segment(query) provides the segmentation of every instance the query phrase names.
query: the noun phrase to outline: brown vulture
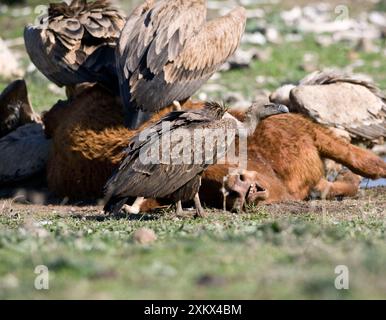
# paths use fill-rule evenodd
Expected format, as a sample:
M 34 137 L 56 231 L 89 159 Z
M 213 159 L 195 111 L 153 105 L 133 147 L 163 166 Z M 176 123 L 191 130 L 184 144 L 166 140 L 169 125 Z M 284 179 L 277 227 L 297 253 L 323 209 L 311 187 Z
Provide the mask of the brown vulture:
M 119 10 L 115 8 L 106 0 L 98 0 L 91 2 L 84 0 L 72 0 L 70 4 L 64 2 L 50 4 L 48 10 L 48 17 L 41 19 L 40 24 L 35 26 L 30 25 L 25 28 L 24 35 L 25 45 L 31 60 L 40 71 L 51 81 L 60 86 L 71 86 L 86 82 L 98 82 L 113 90 L 118 90 L 115 66 L 115 47 L 121 31 L 125 23 L 125 17 Z
M 156 2 L 148 0 L 134 11 L 128 19 L 120 37 L 117 51 L 117 68 L 121 95 L 124 105 L 126 126 L 132 129 L 138 128 L 153 113 L 175 102 L 182 102 L 194 94 L 220 67 L 236 50 L 245 28 L 246 18 L 245 8 L 239 7 L 222 17 L 210 21 L 206 21 L 206 0 L 161 0 Z
M 126 156 L 119 168 L 108 181 L 105 187 L 106 201 L 105 212 L 117 214 L 129 199 L 137 197 L 169 199 L 177 203 L 177 210 L 178 214 L 182 209 L 181 203 L 194 199 L 197 216 L 203 216 L 204 212 L 201 206 L 198 194 L 203 171 L 211 164 L 215 163 L 225 155 L 228 147 L 234 142 L 234 138 L 227 138 L 225 142 L 220 139 L 228 134 L 228 130 L 244 129 L 248 135 L 253 134 L 260 119 L 279 113 L 288 112 L 288 108 L 282 105 L 266 104 L 265 100 L 253 104 L 248 111 L 244 123 L 240 122 L 227 113 L 224 107 L 216 103 L 207 103 L 203 109 L 171 112 L 157 123 L 142 131 L 132 138 L 126 151 Z M 145 155 L 153 154 L 154 150 L 158 151 L 158 156 L 147 161 Z M 196 140 L 197 132 L 201 133 L 203 138 Z M 215 129 L 219 129 L 223 135 L 216 133 Z M 210 159 L 206 156 L 210 154 Z
M 381 142 L 386 136 L 386 98 L 373 82 L 367 76 L 350 74 L 335 70 L 328 70 L 326 71 L 313 73 L 300 81 L 299 85 L 286 85 L 278 89 L 270 95 L 270 101 L 287 105 L 292 112 L 302 113 L 312 118 L 318 122 L 334 128 L 340 129 L 355 141 L 368 143 Z

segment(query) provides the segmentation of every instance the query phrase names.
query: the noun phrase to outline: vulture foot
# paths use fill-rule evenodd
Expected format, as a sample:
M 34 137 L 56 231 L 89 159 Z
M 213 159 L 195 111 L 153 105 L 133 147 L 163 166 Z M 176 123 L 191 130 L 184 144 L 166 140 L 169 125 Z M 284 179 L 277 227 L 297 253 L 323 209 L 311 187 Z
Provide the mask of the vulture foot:
M 199 196 L 199 194 L 197 193 L 194 198 L 194 202 L 196 210 L 196 214 L 195 217 L 197 217 L 204 218 L 208 216 L 202 207 Z

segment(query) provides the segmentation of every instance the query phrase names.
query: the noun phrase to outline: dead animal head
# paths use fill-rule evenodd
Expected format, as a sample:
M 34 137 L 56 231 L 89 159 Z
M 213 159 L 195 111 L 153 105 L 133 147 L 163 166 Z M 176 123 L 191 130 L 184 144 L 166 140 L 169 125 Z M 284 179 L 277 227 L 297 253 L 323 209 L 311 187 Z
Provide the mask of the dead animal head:
M 238 172 L 232 173 L 226 177 L 225 189 L 226 191 L 226 201 L 227 207 L 234 211 L 238 212 L 243 210 L 246 204 L 256 203 L 267 200 L 269 196 L 269 192 L 267 188 L 258 178 L 258 172 L 246 170 L 242 170 Z

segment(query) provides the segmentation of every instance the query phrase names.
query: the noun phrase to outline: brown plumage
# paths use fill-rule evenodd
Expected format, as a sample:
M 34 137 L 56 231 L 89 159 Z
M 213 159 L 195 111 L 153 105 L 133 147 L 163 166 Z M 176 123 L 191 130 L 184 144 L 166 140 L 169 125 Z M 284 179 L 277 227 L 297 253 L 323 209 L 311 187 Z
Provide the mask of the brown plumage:
M 149 1 L 137 8 L 129 18 L 122 32 L 117 52 L 118 74 L 121 94 L 125 108 L 125 117 L 126 125 L 131 128 L 136 128 L 148 118 L 150 113 L 157 111 L 171 104 L 175 101 L 184 101 L 196 92 L 219 68 L 237 48 L 245 27 L 246 18 L 245 9 L 240 7 L 235 9 L 225 16 L 208 22 L 206 20 L 206 0 L 162 0 L 157 2 Z
M 4 136 L 18 127 L 28 123 L 35 122 L 41 122 L 39 115 L 34 112 L 31 105 L 29 100 L 28 95 L 26 84 L 24 80 L 16 80 L 7 86 L 1 94 L 0 97 L 0 138 Z
M 118 213 L 129 197 L 162 198 L 168 198 L 176 202 L 195 200 L 197 215 L 203 216 L 203 211 L 200 204 L 198 193 L 200 186 L 201 175 L 208 166 L 224 156 L 229 145 L 233 143 L 233 138 L 226 141 L 219 140 L 226 135 L 227 130 L 245 128 L 249 135 L 253 133 L 260 119 L 279 113 L 288 112 L 287 108 L 281 105 L 267 104 L 264 100 L 252 105 L 243 124 L 229 114 L 225 118 L 226 108 L 216 103 L 206 103 L 204 109 L 185 111 L 176 111 L 169 114 L 154 125 L 136 135 L 131 141 L 126 151 L 127 155 L 117 171 L 106 184 L 106 202 L 105 211 L 111 213 Z M 157 150 L 159 156 L 149 161 L 145 160 L 144 155 L 148 155 L 151 150 Z M 202 133 L 202 140 L 195 141 L 196 132 Z M 224 130 L 224 135 L 216 135 L 215 129 Z M 208 151 L 213 152 L 213 157 L 208 161 L 207 157 Z M 170 140 L 170 145 L 166 144 L 164 139 Z
M 32 61 L 41 72 L 50 80 L 60 86 L 69 86 L 85 82 L 98 82 L 110 88 L 117 85 L 115 66 L 115 56 L 114 52 L 117 40 L 124 25 L 125 19 L 124 15 L 106 0 L 99 0 L 91 2 L 84 0 L 72 0 L 71 4 L 64 3 L 52 3 L 49 7 L 47 19 L 42 20 L 40 25 L 26 27 L 24 34 L 26 49 Z
M 275 91 L 270 97 L 271 101 L 288 105 L 291 111 L 302 113 L 312 118 L 318 122 L 335 128 L 344 130 L 356 141 L 363 141 L 371 144 L 377 140 L 383 140 L 386 136 L 386 98 L 372 80 L 362 75 L 355 75 L 333 70 L 328 70 L 321 72 L 316 72 L 301 80 L 298 86 L 288 85 L 282 87 Z

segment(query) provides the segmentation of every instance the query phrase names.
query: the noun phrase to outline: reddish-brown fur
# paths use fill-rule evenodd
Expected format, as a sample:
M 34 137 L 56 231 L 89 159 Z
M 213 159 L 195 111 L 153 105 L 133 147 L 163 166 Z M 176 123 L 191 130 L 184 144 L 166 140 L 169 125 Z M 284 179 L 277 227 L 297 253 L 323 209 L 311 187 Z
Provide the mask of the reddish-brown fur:
M 273 202 L 288 200 L 302 200 L 308 197 L 313 190 L 323 193 L 327 198 L 340 195 L 355 195 L 360 181 L 355 175 L 348 173 L 339 181 L 331 183 L 324 180 L 323 157 L 332 159 L 343 164 L 356 173 L 370 178 L 386 177 L 386 163 L 370 152 L 352 145 L 336 137 L 331 131 L 300 115 L 292 114 L 282 114 L 265 119 L 258 127 L 253 136 L 248 139 L 248 168 L 243 179 L 248 183 L 256 183 L 267 191 L 262 199 L 258 197 L 254 201 Z M 123 127 L 121 107 L 118 101 L 98 86 L 83 92 L 65 107 L 56 106 L 44 116 L 47 134 L 53 138 L 53 148 L 49 162 L 47 175 L 49 188 L 59 195 L 74 198 L 101 198 L 104 184 L 122 158 L 122 152 L 135 132 Z M 229 165 L 215 165 L 207 169 L 203 176 L 203 182 L 200 193 L 202 199 L 206 204 L 217 207 L 222 207 L 222 195 L 223 177 L 228 174 Z M 150 122 L 156 121 L 173 108 L 169 107 L 153 117 Z M 142 210 L 146 210 L 158 205 L 156 201 L 151 200 L 143 205 Z M 201 108 L 203 103 L 192 103 L 188 101 L 184 108 Z M 232 190 L 234 181 L 231 177 L 227 183 L 228 190 Z M 238 118 L 242 118 L 242 114 L 234 113 Z M 228 207 L 233 204 L 228 202 Z

